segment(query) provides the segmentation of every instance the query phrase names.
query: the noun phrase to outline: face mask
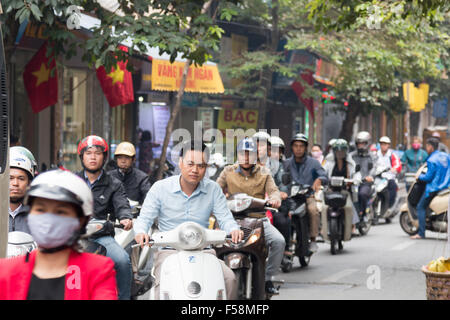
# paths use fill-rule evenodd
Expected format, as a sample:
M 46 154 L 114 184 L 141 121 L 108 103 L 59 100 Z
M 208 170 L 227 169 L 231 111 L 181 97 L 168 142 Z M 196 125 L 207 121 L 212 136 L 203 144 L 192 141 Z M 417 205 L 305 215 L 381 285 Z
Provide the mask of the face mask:
M 70 245 L 69 241 L 73 236 L 75 231 L 81 226 L 78 218 L 63 216 L 51 213 L 45 213 L 41 214 L 28 214 L 28 225 L 32 236 L 39 247 L 46 249 L 50 249 L 59 247 L 65 245 L 65 244 Z
M 421 144 L 419 143 L 413 143 L 412 145 L 413 149 L 418 150 L 420 148 Z
M 322 151 L 313 151 L 315 152 L 311 152 L 313 158 L 317 159 L 321 157 L 322 155 Z

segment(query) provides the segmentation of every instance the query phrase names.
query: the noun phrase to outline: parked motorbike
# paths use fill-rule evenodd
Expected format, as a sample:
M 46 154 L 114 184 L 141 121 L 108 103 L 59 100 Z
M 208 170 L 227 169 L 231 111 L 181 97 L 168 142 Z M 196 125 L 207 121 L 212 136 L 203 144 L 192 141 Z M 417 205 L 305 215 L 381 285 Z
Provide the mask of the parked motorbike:
M 416 179 L 423 173 L 426 173 L 427 167 L 424 163 L 419 169 L 415 175 L 415 180 L 408 191 L 407 202 L 403 204 L 400 210 L 401 211 L 399 220 L 402 228 L 407 234 L 414 235 L 418 233 L 419 225 L 417 211 L 416 207 L 425 190 L 426 183 Z M 448 227 L 448 206 L 450 194 L 450 189 L 444 189 L 437 194 L 432 200 L 429 205 L 426 212 L 426 230 L 445 233 Z
M 388 172 L 391 169 L 388 167 L 381 167 L 377 169 L 373 186 L 376 192 L 376 196 L 372 203 L 374 212 L 374 216 L 373 223 L 374 225 L 378 224 L 380 218 L 384 219 L 386 223 L 390 223 L 392 219 L 398 212 L 397 208 L 399 204 L 399 197 L 397 196 L 394 204 L 390 210 L 389 205 L 388 198 L 389 200 L 388 189 L 388 179 L 384 178 L 384 173 Z
M 324 193 L 325 203 L 328 207 L 326 211 L 326 215 L 322 216 L 322 235 L 325 241 L 330 242 L 330 248 L 331 254 L 335 255 L 339 251 L 343 249 L 343 241 L 349 241 L 351 238 L 352 225 L 353 211 L 343 209 L 346 205 L 349 194 L 347 190 L 347 185 L 353 182 L 354 180 L 341 177 L 334 176 L 330 178 L 328 188 Z
M 38 247 L 31 235 L 27 233 L 19 231 L 13 231 L 8 233 L 7 256 L 8 258 L 22 255 L 26 255 Z
M 214 255 L 202 250 L 211 245 L 221 245 L 225 242 L 226 236 L 225 231 L 207 229 L 194 222 L 186 222 L 181 224 L 176 228 L 170 231 L 154 233 L 151 237 L 149 244 L 152 246 L 165 247 L 171 247 L 166 250 L 176 249 L 177 253 L 170 256 L 165 259 L 161 266 L 160 281 L 160 300 L 226 300 L 226 291 L 223 272 L 218 258 Z M 155 291 L 153 287 L 150 293 L 150 299 L 155 299 Z
M 270 208 L 265 200 L 252 197 L 244 193 L 238 193 L 233 195 L 227 200 L 227 204 L 234 217 L 244 232 L 244 240 L 237 244 L 230 242 L 225 243 L 222 247 L 215 248 L 218 257 L 224 261 L 226 265 L 232 269 L 235 273 L 238 285 L 238 299 L 246 299 L 259 300 L 270 299 L 270 296 L 266 296 L 265 287 L 265 276 L 266 260 L 268 256 L 268 250 L 265 243 L 263 220 L 266 218 L 266 210 Z
M 308 266 L 313 253 L 309 249 L 310 238 L 309 227 L 309 216 L 306 209 L 306 199 L 315 193 L 309 185 L 300 185 L 293 181 L 290 187 L 289 201 L 291 212 L 291 233 L 290 242 L 288 245 L 288 250 L 291 255 L 285 255 L 282 261 L 281 268 L 283 272 L 290 272 L 292 268 L 295 256 L 297 256 L 302 267 Z
M 373 199 L 376 197 L 375 188 L 371 188 L 371 196 L 368 204 L 367 205 L 366 209 L 359 218 L 361 219 L 356 225 L 357 228 L 361 236 L 366 235 L 369 231 L 372 225 L 374 216 L 373 203 Z M 363 182 L 361 173 L 359 169 L 359 165 L 357 165 L 355 174 L 353 176 L 353 182 L 351 186 L 352 193 L 352 199 L 355 207 L 359 208 L 359 201 L 358 196 L 359 188 Z

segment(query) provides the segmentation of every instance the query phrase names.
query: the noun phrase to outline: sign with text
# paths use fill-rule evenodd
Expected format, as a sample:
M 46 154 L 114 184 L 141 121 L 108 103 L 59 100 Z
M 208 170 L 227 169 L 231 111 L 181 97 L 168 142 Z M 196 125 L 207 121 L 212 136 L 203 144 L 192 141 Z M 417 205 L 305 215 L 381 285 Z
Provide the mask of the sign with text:
M 198 66 L 191 65 L 189 69 L 185 90 L 187 92 L 212 93 L 224 93 L 224 87 L 218 70 L 217 65 L 206 65 Z M 164 60 L 152 59 L 152 83 L 151 90 L 178 91 L 181 84 L 182 76 L 185 63 L 183 62 L 176 62 L 170 63 L 170 61 Z
M 258 110 L 248 109 L 222 109 L 219 111 L 218 122 L 218 128 L 222 133 L 225 141 L 226 137 L 226 133 L 227 129 L 231 129 L 235 130 L 240 129 L 247 131 L 248 129 L 252 129 L 256 130 L 257 126 L 258 116 Z

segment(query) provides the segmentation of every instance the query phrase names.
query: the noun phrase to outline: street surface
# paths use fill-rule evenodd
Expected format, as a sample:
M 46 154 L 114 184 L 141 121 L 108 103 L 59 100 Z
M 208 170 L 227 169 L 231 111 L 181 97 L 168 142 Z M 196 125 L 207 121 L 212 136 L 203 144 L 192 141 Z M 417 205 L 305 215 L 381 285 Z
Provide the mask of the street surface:
M 372 227 L 366 236 L 358 236 L 344 243 L 344 250 L 335 255 L 331 255 L 329 243 L 323 242 L 318 243 L 319 251 L 312 256 L 309 266 L 302 269 L 296 257 L 294 261 L 294 267 L 290 273 L 280 273 L 276 276 L 276 280 L 284 280 L 278 296 L 273 296 L 272 300 L 426 300 L 426 283 L 425 276 L 421 271 L 422 265 L 426 265 L 432 260 L 444 255 L 447 243 L 447 234 L 442 234 L 426 231 L 426 240 L 412 240 L 401 228 L 399 221 L 399 215 L 395 215 L 390 224 L 385 224 L 384 219 L 380 219 L 380 224 Z M 405 199 L 406 193 L 403 184 L 400 184 L 399 196 Z M 139 300 L 148 300 L 149 293 L 139 296 Z
M 380 299 L 393 300 L 419 300 L 426 299 L 426 281 L 425 276 L 420 270 L 422 265 L 426 265 L 432 260 L 445 255 L 447 240 L 447 234 L 440 234 L 426 231 L 426 240 L 411 240 L 407 234 L 401 229 L 399 222 L 399 215 L 396 215 L 390 224 L 385 224 L 384 219 L 380 219 L 380 224 L 372 227 L 366 236 L 355 237 L 344 243 L 344 250 L 336 255 L 331 255 L 329 243 L 318 243 L 319 251 L 312 256 L 309 266 L 305 268 L 301 268 L 297 258 L 291 273 L 279 273 L 275 279 L 283 279 L 285 282 L 280 289 L 280 295 L 274 296 L 272 300 L 376 300 Z M 405 197 L 404 189 L 399 193 Z

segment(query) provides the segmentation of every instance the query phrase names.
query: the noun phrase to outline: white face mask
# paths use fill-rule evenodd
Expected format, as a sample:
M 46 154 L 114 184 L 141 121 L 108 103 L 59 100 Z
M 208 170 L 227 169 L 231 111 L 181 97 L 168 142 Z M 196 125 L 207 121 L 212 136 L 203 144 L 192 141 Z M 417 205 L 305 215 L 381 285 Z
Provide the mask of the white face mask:
M 75 232 L 80 226 L 80 222 L 78 218 L 63 216 L 51 213 L 44 213 L 40 214 L 28 214 L 28 225 L 33 238 L 40 248 L 51 249 L 66 245 L 73 245 L 69 243 Z

